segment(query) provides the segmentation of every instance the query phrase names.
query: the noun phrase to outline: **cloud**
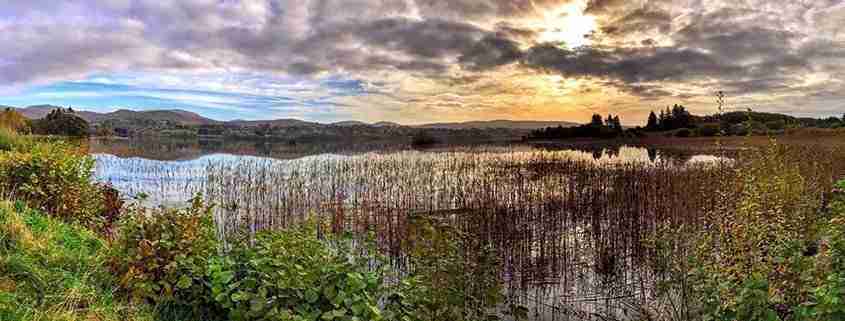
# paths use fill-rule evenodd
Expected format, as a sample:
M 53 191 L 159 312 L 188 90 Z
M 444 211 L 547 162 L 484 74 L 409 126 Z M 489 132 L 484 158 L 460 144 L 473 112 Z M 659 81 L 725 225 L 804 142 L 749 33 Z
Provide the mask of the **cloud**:
M 453 117 L 503 117 L 519 113 L 542 112 L 565 103 L 572 110 L 601 104 L 567 96 L 588 93 L 614 101 L 627 99 L 630 104 L 685 99 L 720 88 L 751 102 L 765 95 L 822 97 L 808 109 L 827 110 L 817 105 L 835 100 L 845 78 L 845 26 L 845 4 L 835 0 L 802 1 L 600 0 L 382 0 L 249 0 L 235 1 L 201 0 L 166 1 L 150 0 L 85 0 L 64 1 L 7 1 L 0 9 L 0 46 L 11 49 L 0 54 L 0 87 L 24 87 L 103 76 L 123 85 L 138 79 L 109 77 L 129 73 L 150 77 L 157 86 L 183 90 L 192 85 L 223 93 L 245 93 L 284 97 L 307 94 L 312 104 L 331 103 L 317 98 L 342 96 L 343 106 L 398 117 L 412 117 L 415 106 L 430 106 L 442 100 L 433 96 L 452 91 L 459 97 L 444 105 L 464 110 L 494 110 L 500 114 L 464 113 Z M 581 48 L 562 42 L 570 29 L 594 20 L 597 26 Z M 295 91 L 290 86 L 298 81 L 309 84 Z M 520 93 L 542 96 L 518 100 Z M 338 83 L 318 81 L 331 78 L 342 80 Z M 576 82 L 582 89 L 570 88 Z

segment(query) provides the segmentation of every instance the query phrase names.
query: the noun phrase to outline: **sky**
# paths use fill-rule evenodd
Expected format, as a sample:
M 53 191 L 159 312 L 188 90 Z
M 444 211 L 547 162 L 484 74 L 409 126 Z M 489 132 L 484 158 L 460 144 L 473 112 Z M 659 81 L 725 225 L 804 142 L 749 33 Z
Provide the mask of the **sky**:
M 620 115 L 624 124 L 643 123 L 650 110 L 681 103 L 697 114 L 715 114 L 714 91 L 725 91 L 729 109 L 777 112 L 816 117 L 841 116 L 845 108 L 845 0 L 323 0 L 25 0 L 0 0 L 0 105 L 20 106 L 50 104 L 102 112 L 120 109 L 185 109 L 219 120 L 289 118 L 326 122 L 345 120 L 388 121 L 410 124 L 430 122 L 504 119 L 588 121 L 593 113 Z

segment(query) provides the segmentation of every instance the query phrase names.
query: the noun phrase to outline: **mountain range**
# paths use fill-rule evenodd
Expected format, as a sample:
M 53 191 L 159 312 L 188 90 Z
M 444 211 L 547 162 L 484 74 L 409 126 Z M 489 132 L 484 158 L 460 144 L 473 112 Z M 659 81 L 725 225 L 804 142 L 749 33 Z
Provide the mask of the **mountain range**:
M 270 126 L 278 127 L 331 126 L 351 127 L 356 126 L 389 127 L 399 127 L 404 125 L 385 121 L 373 123 L 367 123 L 359 121 L 344 121 L 326 124 L 295 119 L 253 120 L 243 120 L 221 121 L 210 119 L 189 111 L 175 109 L 171 110 L 160 110 L 138 111 L 122 109 L 112 112 L 102 113 L 78 110 L 74 113 L 92 124 L 102 123 L 107 121 L 118 122 L 125 122 L 140 121 L 145 122 L 166 121 L 183 125 L 192 126 L 221 124 L 245 127 Z M 568 127 L 580 125 L 576 123 L 563 121 L 530 121 L 495 120 L 491 121 L 478 121 L 437 123 L 407 126 L 411 127 L 429 129 L 494 129 L 499 128 L 521 130 L 529 130 L 541 128 L 559 126 Z M 43 118 L 53 110 L 61 107 L 50 105 L 36 105 L 22 108 L 0 106 L 4 108 L 13 108 L 20 112 L 29 119 L 36 119 Z

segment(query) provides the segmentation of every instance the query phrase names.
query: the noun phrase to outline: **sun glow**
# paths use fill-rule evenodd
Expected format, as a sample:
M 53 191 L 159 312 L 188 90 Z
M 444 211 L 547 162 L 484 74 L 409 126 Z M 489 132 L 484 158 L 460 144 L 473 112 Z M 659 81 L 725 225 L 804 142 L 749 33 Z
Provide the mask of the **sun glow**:
M 568 48 L 573 48 L 590 44 L 590 40 L 586 36 L 597 28 L 597 23 L 594 17 L 583 13 L 586 3 L 585 1 L 572 2 L 548 13 L 541 23 L 541 27 L 545 29 L 540 35 L 538 39 L 541 42 L 563 42 Z

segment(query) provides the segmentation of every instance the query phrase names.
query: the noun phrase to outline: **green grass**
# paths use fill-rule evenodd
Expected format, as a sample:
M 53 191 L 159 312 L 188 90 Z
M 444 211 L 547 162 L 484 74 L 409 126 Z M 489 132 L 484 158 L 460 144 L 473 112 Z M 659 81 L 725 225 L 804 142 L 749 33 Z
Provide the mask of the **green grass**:
M 21 203 L 2 201 L 0 205 L 0 320 L 153 320 L 149 307 L 139 308 L 125 302 L 115 296 L 114 281 L 103 265 L 106 243 L 90 231 L 65 224 L 27 208 Z

